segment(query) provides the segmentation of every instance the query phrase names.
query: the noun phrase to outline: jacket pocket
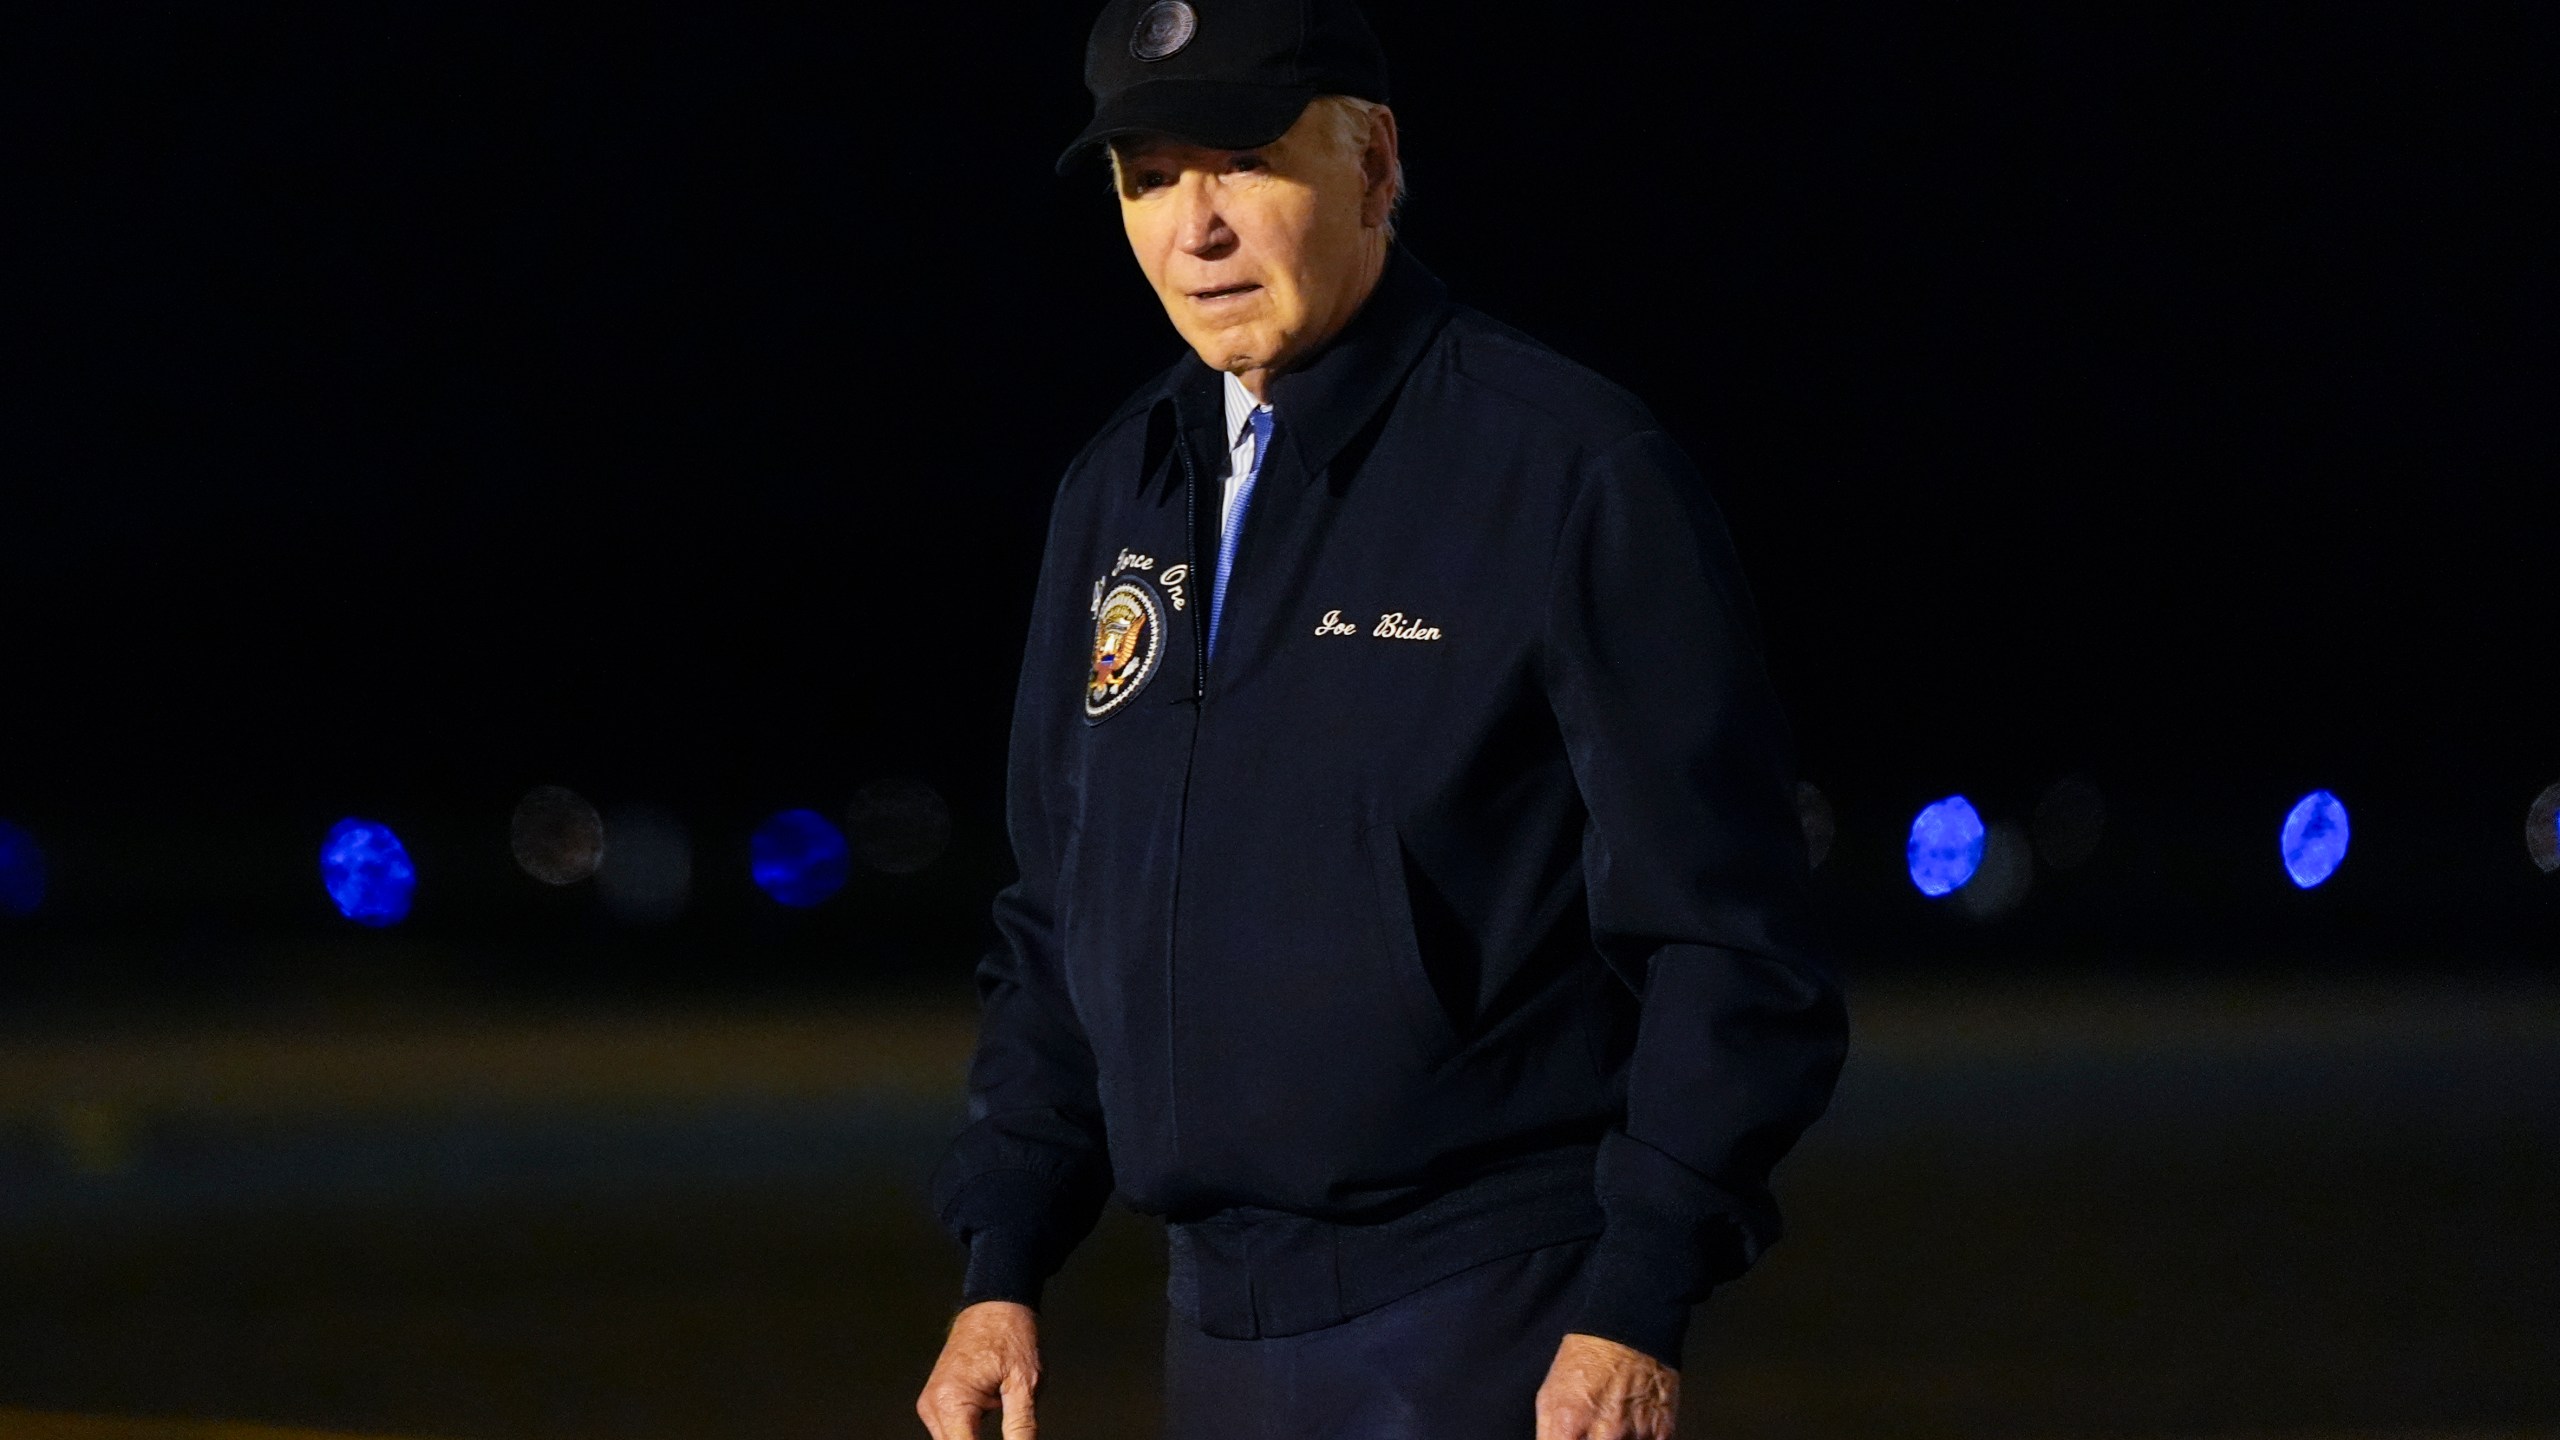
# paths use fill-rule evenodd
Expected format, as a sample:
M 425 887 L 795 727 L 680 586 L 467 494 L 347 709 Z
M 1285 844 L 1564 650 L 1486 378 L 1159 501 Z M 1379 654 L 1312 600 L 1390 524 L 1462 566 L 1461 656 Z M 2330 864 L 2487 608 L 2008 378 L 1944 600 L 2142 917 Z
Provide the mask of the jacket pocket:
M 1421 956 L 1407 883 L 1403 847 L 1392 822 L 1365 826 L 1361 833 L 1371 872 L 1382 956 L 1390 972 L 1387 979 L 1397 994 L 1427 1052 L 1435 1062 L 1456 1047 L 1459 1037 L 1433 985 Z

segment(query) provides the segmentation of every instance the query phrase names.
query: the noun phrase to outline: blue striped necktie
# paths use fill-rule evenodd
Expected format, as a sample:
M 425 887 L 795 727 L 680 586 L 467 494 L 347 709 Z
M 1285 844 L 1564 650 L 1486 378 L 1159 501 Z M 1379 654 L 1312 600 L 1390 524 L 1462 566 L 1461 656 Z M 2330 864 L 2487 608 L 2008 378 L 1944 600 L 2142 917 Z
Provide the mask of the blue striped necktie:
M 1249 471 L 1240 483 L 1220 540 L 1211 596 L 1207 641 L 1208 653 L 1214 657 L 1225 594 L 1255 483 L 1268 452 L 1273 429 L 1273 412 L 1267 408 L 1256 407 L 1247 416 L 1254 438 L 1254 451 Z

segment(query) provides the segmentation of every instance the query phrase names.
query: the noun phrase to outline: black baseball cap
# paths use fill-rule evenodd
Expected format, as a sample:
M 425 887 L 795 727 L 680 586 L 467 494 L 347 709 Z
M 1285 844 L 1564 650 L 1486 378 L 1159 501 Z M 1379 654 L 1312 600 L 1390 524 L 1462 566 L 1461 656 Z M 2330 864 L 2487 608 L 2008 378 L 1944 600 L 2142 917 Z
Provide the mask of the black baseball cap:
M 1286 132 L 1314 97 L 1331 93 L 1387 102 L 1386 63 L 1376 37 L 1353 0 L 1111 0 L 1093 26 L 1086 49 L 1085 80 L 1097 103 L 1092 120 L 1060 157 L 1056 170 L 1066 175 L 1086 148 L 1117 135 L 1152 132 L 1223 150 L 1266 145 Z

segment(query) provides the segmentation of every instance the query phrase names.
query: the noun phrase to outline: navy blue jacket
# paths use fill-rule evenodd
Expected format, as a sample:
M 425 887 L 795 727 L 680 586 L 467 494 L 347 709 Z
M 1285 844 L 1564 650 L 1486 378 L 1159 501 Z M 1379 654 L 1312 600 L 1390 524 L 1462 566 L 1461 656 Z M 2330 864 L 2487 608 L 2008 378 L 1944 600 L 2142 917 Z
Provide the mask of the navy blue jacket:
M 1726 526 L 1693 465 L 1627 392 L 1469 308 L 1398 247 L 1377 290 L 1338 339 L 1270 387 L 1276 419 L 1208 664 L 1203 644 L 1226 453 L 1220 375 L 1189 355 L 1132 397 L 1071 464 L 1055 497 L 1010 735 L 1008 823 L 1020 874 L 993 907 L 1001 941 L 976 969 L 982 1027 L 970 1071 L 969 1121 L 932 1179 L 938 1218 L 970 1251 L 963 1299 L 1031 1303 L 1112 1194 L 1169 1223 L 1172 1307 L 1216 1335 L 1282 1335 L 1329 1324 L 1486 1258 L 1598 1234 L 1577 1328 L 1678 1363 L 1690 1305 L 1749 1265 L 1779 1233 L 1769 1171 L 1827 1104 L 1847 1043 L 1837 982 L 1809 947 L 1790 746 Z

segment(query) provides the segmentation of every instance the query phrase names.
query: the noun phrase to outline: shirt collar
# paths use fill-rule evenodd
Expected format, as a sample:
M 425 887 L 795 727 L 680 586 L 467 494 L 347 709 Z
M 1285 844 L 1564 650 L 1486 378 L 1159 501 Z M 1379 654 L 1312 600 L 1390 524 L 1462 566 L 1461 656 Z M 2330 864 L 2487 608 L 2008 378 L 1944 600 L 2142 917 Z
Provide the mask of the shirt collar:
M 1230 451 L 1241 445 L 1250 415 L 1257 408 L 1269 409 L 1269 402 L 1256 402 L 1238 377 L 1227 371 L 1223 376 L 1225 430 Z

